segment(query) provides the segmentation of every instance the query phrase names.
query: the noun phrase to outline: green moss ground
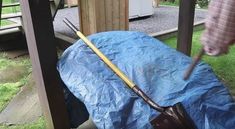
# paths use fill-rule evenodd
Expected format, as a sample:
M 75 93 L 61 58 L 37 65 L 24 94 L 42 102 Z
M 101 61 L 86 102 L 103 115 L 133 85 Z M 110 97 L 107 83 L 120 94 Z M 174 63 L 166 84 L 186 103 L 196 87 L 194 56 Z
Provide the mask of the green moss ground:
M 10 126 L 0 125 L 0 129 L 46 129 L 45 123 L 43 118 L 41 116 L 41 118 L 33 123 L 29 124 L 22 125 L 16 126 Z
M 27 71 L 23 73 L 24 75 L 14 79 L 8 82 L 0 82 L 0 112 L 5 108 L 10 101 L 16 94 L 20 89 L 23 86 L 27 83 L 29 78 L 28 77 L 32 70 L 31 64 L 28 57 L 22 57 L 15 59 L 10 59 L 6 58 L 6 54 L 1 52 L 0 55 L 0 70 L 8 69 L 9 67 L 11 68 L 21 66 L 26 67 Z M 12 126 L 0 125 L 0 129 L 45 129 L 45 123 L 43 118 L 40 118 L 40 119 L 31 124 L 27 124 L 18 126 Z
M 22 66 L 27 67 L 28 71 L 25 72 L 24 75 L 19 77 L 20 78 L 14 78 L 16 79 L 11 81 L 5 82 L 0 82 L 0 96 L 1 94 L 0 101 L 0 111 L 2 111 L 10 100 L 11 100 L 14 95 L 19 91 L 20 87 L 26 84 L 27 83 L 27 79 L 28 75 L 31 71 L 31 67 L 29 59 L 28 59 L 24 57 L 17 59 L 14 60 L 8 59 L 4 56 L 7 56 L 3 53 L 1 53 L 0 56 L 0 70 L 8 69 L 9 67 L 13 67 Z
M 160 4 L 161 5 L 174 6 L 179 6 L 179 2 L 180 4 L 179 0 L 175 0 L 175 2 L 161 1 Z

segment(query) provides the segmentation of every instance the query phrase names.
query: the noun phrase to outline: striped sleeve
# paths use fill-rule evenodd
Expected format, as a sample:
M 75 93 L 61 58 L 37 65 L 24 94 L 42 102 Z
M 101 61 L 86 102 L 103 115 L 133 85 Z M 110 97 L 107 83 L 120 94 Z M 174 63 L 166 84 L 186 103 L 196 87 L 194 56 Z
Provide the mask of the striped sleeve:
M 233 44 L 235 41 L 235 0 L 212 0 L 208 8 L 208 16 L 206 20 L 205 26 L 206 26 L 205 30 L 201 38 L 202 43 L 207 54 L 210 55 L 218 55 L 223 54 L 228 52 L 229 46 Z

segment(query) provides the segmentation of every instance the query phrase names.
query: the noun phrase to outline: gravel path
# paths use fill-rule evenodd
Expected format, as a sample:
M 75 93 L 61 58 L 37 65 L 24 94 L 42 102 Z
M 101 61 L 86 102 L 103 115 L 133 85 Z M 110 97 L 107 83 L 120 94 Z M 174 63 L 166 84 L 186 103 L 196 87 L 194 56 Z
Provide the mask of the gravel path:
M 160 6 L 159 8 L 155 8 L 155 13 L 151 17 L 144 19 L 140 20 L 136 20 L 132 22 L 130 22 L 130 28 L 128 29 L 135 31 L 140 31 L 148 33 L 153 33 L 167 30 L 175 28 L 179 27 L 178 26 L 178 17 L 179 9 L 178 7 L 164 6 Z M 196 9 L 195 14 L 195 22 L 201 21 L 205 19 L 207 11 L 206 10 Z
M 176 28 L 178 24 L 178 17 L 179 9 L 178 7 L 166 6 L 160 6 L 159 8 L 155 8 L 155 12 L 154 15 L 151 16 L 146 18 L 131 20 L 130 22 L 129 29 L 132 31 L 139 31 L 147 33 L 153 33 L 162 31 L 170 29 Z M 55 18 L 54 23 L 54 28 L 56 32 L 59 32 L 65 34 L 69 36 L 76 37 L 70 29 L 66 27 L 64 23 L 62 21 L 64 17 L 66 17 L 71 20 L 74 24 L 79 25 L 78 10 L 76 7 L 74 8 L 68 8 L 61 10 L 58 11 L 58 13 Z M 207 11 L 205 10 L 200 9 L 196 9 L 195 16 L 195 22 L 201 21 L 205 19 Z

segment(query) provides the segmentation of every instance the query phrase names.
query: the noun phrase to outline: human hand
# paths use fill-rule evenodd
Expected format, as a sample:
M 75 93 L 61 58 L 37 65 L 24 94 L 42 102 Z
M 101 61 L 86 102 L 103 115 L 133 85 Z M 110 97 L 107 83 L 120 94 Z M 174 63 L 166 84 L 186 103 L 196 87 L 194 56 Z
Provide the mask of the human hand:
M 235 1 L 233 0 L 225 0 L 227 1 L 221 0 L 212 0 L 210 4 L 208 10 L 208 14 L 209 12 L 205 25 L 205 30 L 201 38 L 201 42 L 204 47 L 205 53 L 212 56 L 216 56 L 228 53 L 229 49 L 229 48 L 235 41 L 235 9 L 233 9 L 235 6 Z

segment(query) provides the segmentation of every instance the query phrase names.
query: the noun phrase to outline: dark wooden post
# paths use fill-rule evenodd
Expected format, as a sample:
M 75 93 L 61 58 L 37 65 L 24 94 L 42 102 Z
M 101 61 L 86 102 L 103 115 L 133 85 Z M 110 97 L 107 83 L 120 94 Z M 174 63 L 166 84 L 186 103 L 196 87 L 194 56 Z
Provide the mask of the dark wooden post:
M 180 0 L 179 14 L 178 27 L 178 33 L 177 50 L 178 50 L 183 53 L 189 56 L 190 56 L 191 52 L 192 42 L 193 26 L 194 20 L 195 6 L 196 0 Z
M 57 57 L 56 46 L 56 42 L 53 29 L 52 21 L 52 17 L 50 11 L 49 0 L 20 0 L 21 8 L 22 10 L 23 20 L 27 41 L 29 52 L 33 67 L 33 74 L 37 85 L 40 102 L 47 124 L 47 129 L 69 129 L 69 124 L 67 112 L 66 110 L 64 98 L 62 90 L 62 83 L 56 69 Z
M 1 25 L 1 20 L 2 8 L 2 0 L 0 0 L 0 27 Z

